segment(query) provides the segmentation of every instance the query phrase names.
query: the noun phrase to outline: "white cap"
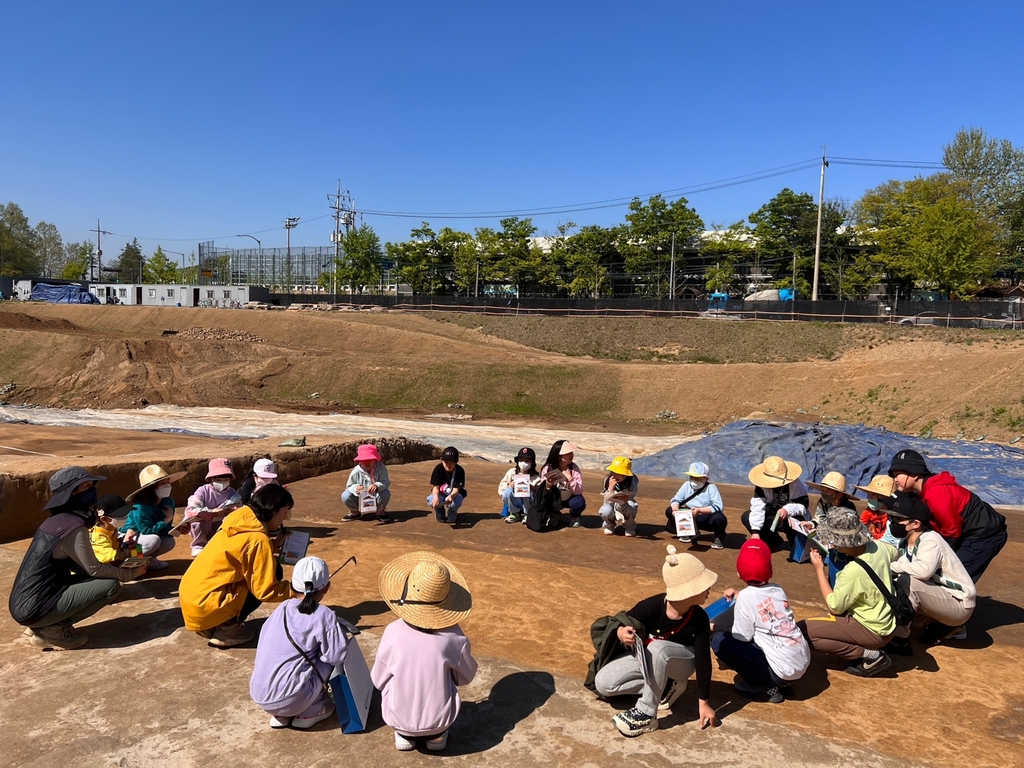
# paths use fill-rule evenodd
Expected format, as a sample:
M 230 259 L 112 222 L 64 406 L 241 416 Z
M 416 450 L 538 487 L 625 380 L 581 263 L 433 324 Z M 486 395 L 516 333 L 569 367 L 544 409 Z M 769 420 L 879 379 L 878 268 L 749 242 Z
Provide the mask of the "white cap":
M 256 476 L 269 479 L 277 478 L 275 463 L 269 459 L 260 459 L 254 463 L 253 471 Z
M 327 564 L 323 559 L 316 557 L 306 557 L 299 560 L 294 566 L 291 583 L 294 590 L 299 593 L 307 593 L 307 582 L 312 584 L 312 592 L 316 592 L 324 588 L 330 582 L 330 575 Z
M 691 464 L 687 473 L 690 477 L 709 477 L 710 470 L 709 466 L 705 463 L 699 461 L 691 463 Z

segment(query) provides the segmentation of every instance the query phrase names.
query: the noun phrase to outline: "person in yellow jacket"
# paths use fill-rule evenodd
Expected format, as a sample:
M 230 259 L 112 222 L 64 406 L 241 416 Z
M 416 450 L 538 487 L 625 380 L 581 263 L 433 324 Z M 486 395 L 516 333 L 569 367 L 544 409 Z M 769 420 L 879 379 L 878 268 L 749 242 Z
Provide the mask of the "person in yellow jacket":
M 249 503 L 226 516 L 220 529 L 196 557 L 182 578 L 179 590 L 181 608 L 186 628 L 209 640 L 209 646 L 232 647 L 250 642 L 257 633 L 245 624 L 245 619 L 265 601 L 280 602 L 291 596 L 290 584 L 282 578 L 283 574 L 274 553 L 272 537 L 278 535 L 293 506 L 292 495 L 281 486 L 269 485 L 255 491 Z

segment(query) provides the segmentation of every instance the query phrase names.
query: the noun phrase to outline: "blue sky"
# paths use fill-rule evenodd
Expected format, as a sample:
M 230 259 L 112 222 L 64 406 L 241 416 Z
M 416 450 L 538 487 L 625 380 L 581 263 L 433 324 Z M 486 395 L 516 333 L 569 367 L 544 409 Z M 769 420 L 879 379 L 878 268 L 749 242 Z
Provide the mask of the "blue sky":
M 943 147 L 961 126 L 982 126 L 990 135 L 1024 145 L 1019 32 L 1024 26 L 1024 7 L 1017 3 L 907 2 L 423 3 L 269 2 L 52 2 L 6 3 L 0 62 L 0 203 L 16 201 L 31 220 L 55 222 L 66 241 L 88 239 L 97 219 L 114 234 L 103 247 L 114 254 L 134 235 L 149 254 L 158 244 L 189 252 L 199 240 L 216 239 L 218 246 L 253 246 L 235 233 L 254 233 L 266 248 L 285 245 L 284 217 L 301 216 L 292 245 L 327 245 L 332 227 L 327 198 L 340 180 L 362 211 L 433 212 L 504 211 L 579 204 L 690 187 L 818 158 L 825 144 L 831 157 L 939 161 Z M 708 225 L 742 220 L 785 186 L 817 195 L 817 167 L 796 173 L 687 197 Z M 832 165 L 825 196 L 854 200 L 869 186 L 927 171 Z M 542 234 L 564 221 L 613 225 L 625 217 L 622 207 L 533 217 Z M 384 241 L 405 239 L 420 219 L 365 215 Z M 492 219 L 431 219 L 435 227 L 499 226 Z

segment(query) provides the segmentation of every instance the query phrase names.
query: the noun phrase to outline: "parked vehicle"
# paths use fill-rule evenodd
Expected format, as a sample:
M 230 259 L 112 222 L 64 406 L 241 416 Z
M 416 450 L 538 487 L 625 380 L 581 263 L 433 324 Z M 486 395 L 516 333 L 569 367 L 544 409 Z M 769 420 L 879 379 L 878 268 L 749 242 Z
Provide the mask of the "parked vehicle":
M 911 317 L 906 317 L 899 320 L 899 325 L 912 326 L 934 326 L 945 323 L 947 317 L 938 315 L 936 312 L 923 312 Z
M 984 316 L 976 321 L 977 327 L 982 328 L 1013 330 L 1018 330 L 1024 328 L 1024 322 L 1016 319 L 1011 315 L 1005 313 Z

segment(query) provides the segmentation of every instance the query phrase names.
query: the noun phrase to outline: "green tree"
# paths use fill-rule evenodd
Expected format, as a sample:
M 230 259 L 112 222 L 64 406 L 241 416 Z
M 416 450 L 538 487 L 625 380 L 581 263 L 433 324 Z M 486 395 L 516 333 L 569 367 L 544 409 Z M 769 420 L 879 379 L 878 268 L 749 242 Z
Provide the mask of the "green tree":
M 62 271 L 64 262 L 64 251 L 62 239 L 60 233 L 55 225 L 41 221 L 34 228 L 34 239 L 36 251 L 36 259 L 39 266 L 41 275 L 45 277 L 54 277 Z
M 707 290 L 713 292 L 731 292 L 735 287 L 737 280 L 736 270 L 739 263 L 748 262 L 755 252 L 753 233 L 744 221 L 739 221 L 727 228 L 717 225 L 712 225 L 712 231 L 703 238 L 701 248 L 701 256 L 705 263 L 713 260 L 713 265 L 706 267 L 704 283 Z
M 67 243 L 65 247 L 65 260 L 58 277 L 67 280 L 83 280 L 87 278 L 94 259 L 95 247 L 91 241 L 85 241 L 80 243 Z
M 517 294 L 524 288 L 535 288 L 539 283 L 538 277 L 541 270 L 542 253 L 534 244 L 532 239 L 537 230 L 530 218 L 509 217 L 500 221 L 502 229 L 496 232 L 488 228 L 477 229 L 476 236 L 481 262 L 485 267 L 489 280 L 503 282 L 516 288 Z
M 410 240 L 403 243 L 388 243 L 386 247 L 388 258 L 396 263 L 396 273 L 400 282 L 408 283 L 416 294 L 443 295 L 454 287 L 452 276 L 453 267 L 442 263 L 442 249 L 437 240 L 437 234 L 433 231 L 428 222 L 422 222 L 421 226 L 411 231 Z
M 136 237 L 131 243 L 127 243 L 120 254 L 116 263 L 116 268 L 120 270 L 118 274 L 118 282 L 125 283 L 141 283 L 144 269 L 144 258 Z
M 348 285 L 351 291 L 361 294 L 369 288 L 375 288 L 379 284 L 383 254 L 379 237 L 369 225 L 363 224 L 359 227 L 350 229 L 343 237 L 341 245 L 342 257 L 341 262 L 337 267 L 337 279 L 339 284 Z
M 748 220 L 753 224 L 757 242 L 759 264 L 774 278 L 776 287 L 791 287 L 793 283 L 793 260 L 796 256 L 797 290 L 799 297 L 810 297 L 810 283 L 809 276 L 813 271 L 813 266 L 817 221 L 817 207 L 811 195 L 806 193 L 797 193 L 785 187 L 771 200 L 751 215 Z
M 41 274 L 41 267 L 36 248 L 36 234 L 22 210 L 17 204 L 10 202 L 0 208 L 0 275 L 23 276 L 37 276 Z
M 621 231 L 619 249 L 624 258 L 626 272 L 632 276 L 638 293 L 661 297 L 668 296 L 669 286 L 670 256 L 674 237 L 676 254 L 677 274 L 685 267 L 685 259 L 681 258 L 682 249 L 698 245 L 698 237 L 704 230 L 704 222 L 684 197 L 669 203 L 659 194 L 648 199 L 646 206 L 638 197 L 630 203 L 625 225 Z
M 180 271 L 176 263 L 167 257 L 159 244 L 153 255 L 145 262 L 143 270 L 143 282 L 160 284 L 177 282 L 177 276 Z

